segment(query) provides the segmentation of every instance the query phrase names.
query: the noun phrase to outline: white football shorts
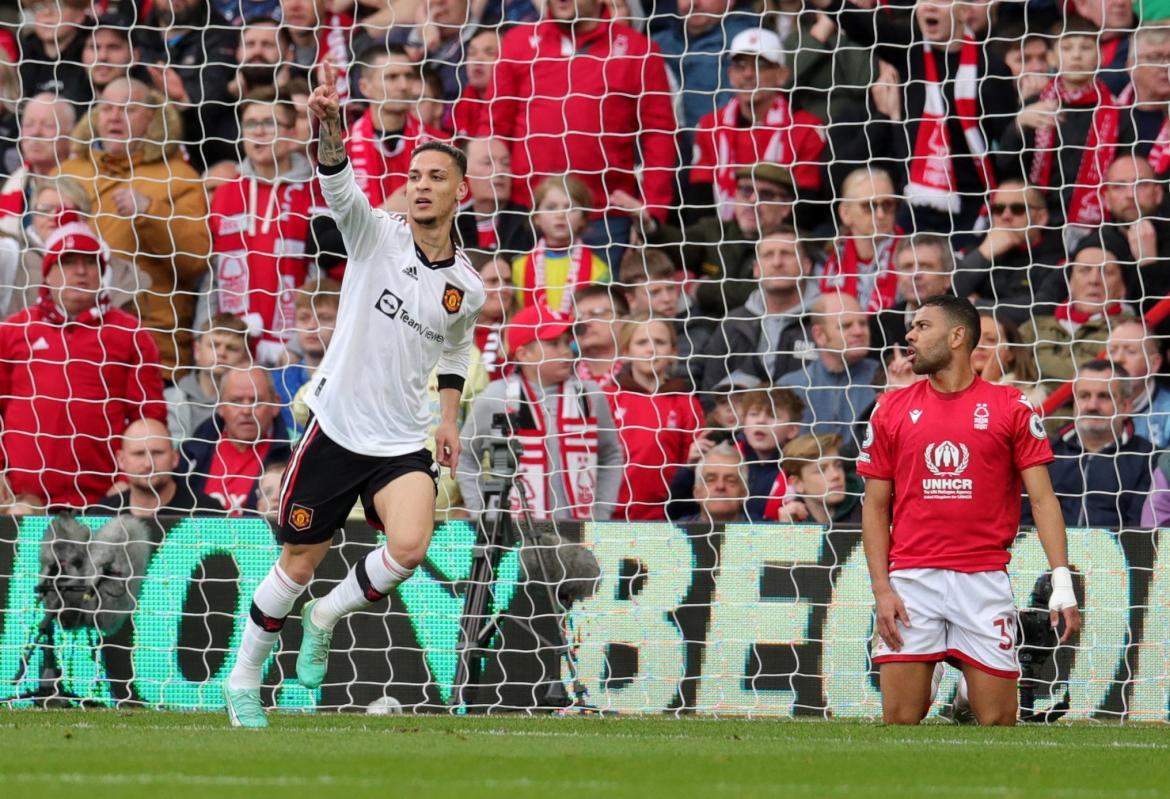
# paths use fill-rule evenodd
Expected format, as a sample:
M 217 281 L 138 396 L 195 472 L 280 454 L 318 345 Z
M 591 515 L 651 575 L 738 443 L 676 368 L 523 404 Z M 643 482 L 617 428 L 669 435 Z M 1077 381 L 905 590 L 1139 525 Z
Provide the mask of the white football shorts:
M 890 573 L 891 585 L 903 601 L 910 619 L 910 627 L 896 622 L 904 642 L 902 649 L 895 653 L 874 633 L 871 660 L 876 664 L 891 662 L 929 662 L 946 661 L 957 667 L 965 663 L 998 677 L 1017 678 L 1020 673 L 1017 651 L 1017 612 L 1009 578 L 1005 571 L 967 573 L 943 569 L 918 568 L 900 570 Z

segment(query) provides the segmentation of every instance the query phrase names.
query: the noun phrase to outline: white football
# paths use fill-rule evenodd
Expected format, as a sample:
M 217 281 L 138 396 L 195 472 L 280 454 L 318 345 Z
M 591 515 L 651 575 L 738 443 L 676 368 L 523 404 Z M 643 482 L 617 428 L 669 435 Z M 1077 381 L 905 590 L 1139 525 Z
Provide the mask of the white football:
M 379 715 L 402 714 L 402 705 L 398 700 L 390 696 L 384 696 L 370 703 L 367 707 L 367 713 L 373 715 Z

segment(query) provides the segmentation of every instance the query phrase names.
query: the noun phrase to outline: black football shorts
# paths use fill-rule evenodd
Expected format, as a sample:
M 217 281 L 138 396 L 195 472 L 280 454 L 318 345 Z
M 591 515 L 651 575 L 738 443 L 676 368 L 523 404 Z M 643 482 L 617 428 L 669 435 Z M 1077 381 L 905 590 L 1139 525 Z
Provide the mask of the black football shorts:
M 375 510 L 374 497 L 383 487 L 402 475 L 415 471 L 429 474 L 437 488 L 439 469 L 430 452 L 425 449 L 395 457 L 378 457 L 354 453 L 331 440 L 313 418 L 298 444 L 288 465 L 282 486 L 276 537 L 283 544 L 314 544 L 329 540 L 343 527 L 350 512 L 360 497 L 369 524 L 381 531 L 384 527 Z

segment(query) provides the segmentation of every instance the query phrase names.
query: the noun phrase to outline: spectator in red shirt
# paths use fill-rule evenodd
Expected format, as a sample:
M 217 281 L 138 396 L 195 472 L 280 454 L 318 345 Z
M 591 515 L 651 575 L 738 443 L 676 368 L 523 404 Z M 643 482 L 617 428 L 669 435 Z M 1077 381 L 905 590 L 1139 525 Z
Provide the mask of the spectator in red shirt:
M 502 137 L 512 144 L 512 164 L 515 175 L 514 201 L 529 206 L 534 187 L 548 176 L 571 174 L 583 179 L 592 192 L 595 212 L 605 208 L 610 193 L 620 189 L 643 198 L 651 213 L 661 222 L 673 203 L 676 165 L 675 123 L 671 91 L 663 60 L 649 39 L 625 25 L 612 21 L 601 0 L 548 0 L 546 17 L 538 23 L 517 26 L 503 38 L 490 92 L 489 119 L 481 124 L 480 135 Z M 594 221 L 585 238 L 585 244 L 623 245 L 629 241 L 630 217 L 617 214 Z M 611 251 L 606 259 L 615 267 L 620 261 L 620 251 Z
M 255 343 L 257 362 L 273 366 L 283 360 L 286 342 L 293 337 L 295 289 L 306 281 L 314 252 L 311 217 L 328 218 L 318 210 L 323 207 L 309 161 L 296 150 L 300 147 L 291 135 L 296 111 L 290 102 L 276 99 L 275 89 L 258 89 L 243 98 L 239 109 L 245 158 L 238 178 L 217 188 L 212 198 L 210 220 L 215 267 L 215 289 L 211 296 L 212 313 L 229 313 L 243 318 Z
M 0 413 L 3 429 L 0 445 L 11 490 L 26 508 L 83 507 L 104 497 L 113 485 L 116 469 L 115 450 L 128 423 L 140 418 L 167 419 L 158 351 L 153 340 L 132 315 L 110 307 L 101 285 L 107 248 L 88 226 L 74 221 L 57 229 L 47 241 L 43 266 L 44 284 L 40 303 L 8 318 L 0 327 Z
M 379 44 L 368 48 L 359 56 L 360 74 L 358 85 L 363 95 L 370 101 L 368 110 L 352 127 L 346 142 L 346 149 L 359 186 L 374 207 L 384 206 L 399 211 L 405 211 L 405 184 L 411 157 L 416 146 L 426 140 L 447 138 L 443 132 L 425 126 L 418 116 L 416 108 L 420 86 L 419 66 L 398 46 L 384 46 Z
M 642 317 L 623 324 L 619 337 L 619 350 L 624 364 L 614 383 L 606 389 L 627 460 L 617 507 L 627 520 L 665 520 L 671 480 L 676 471 L 687 464 L 688 454 L 703 423 L 703 411 L 687 380 L 669 377 L 676 362 L 677 345 L 675 328 L 670 320 Z
M 457 138 L 464 139 L 474 137 L 486 119 L 488 106 L 486 99 L 491 82 L 493 69 L 500 56 L 500 37 L 496 28 L 481 28 L 467 40 L 465 58 L 466 79 L 459 97 L 452 107 L 449 127 L 453 130 Z
M 764 28 L 740 32 L 732 41 L 729 80 L 737 93 L 726 105 L 702 118 L 696 133 L 694 159 L 689 178 L 692 190 L 686 199 L 688 205 L 711 205 L 710 196 L 704 190 L 710 185 L 721 219 L 728 220 L 734 216 L 737 169 L 764 161 L 781 164 L 790 170 L 799 192 L 807 199 L 822 189 L 821 163 L 824 146 L 822 121 L 806 111 L 792 111 L 786 92 L 781 91 L 785 76 L 780 38 Z
M 328 58 L 337 70 L 337 88 L 342 104 L 348 100 L 350 90 L 347 75 L 352 64 L 351 41 L 353 18 L 346 13 L 330 11 L 331 0 L 280 0 L 282 29 L 286 32 L 292 44 L 292 63 L 305 74 L 314 70 Z
M 220 401 L 216 415 L 201 426 L 193 438 L 183 444 L 183 452 L 192 466 L 191 488 L 216 500 L 231 516 L 239 516 L 246 510 L 256 510 L 261 478 L 268 464 L 288 460 L 290 451 L 288 431 L 279 413 L 280 407 L 269 371 L 261 367 L 242 370 L 230 370 L 222 379 L 219 388 Z

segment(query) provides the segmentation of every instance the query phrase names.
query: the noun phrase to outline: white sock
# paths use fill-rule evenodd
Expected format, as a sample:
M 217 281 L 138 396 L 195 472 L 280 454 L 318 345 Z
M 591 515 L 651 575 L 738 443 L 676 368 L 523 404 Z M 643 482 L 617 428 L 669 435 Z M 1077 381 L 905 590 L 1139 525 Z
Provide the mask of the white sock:
M 407 569 L 399 564 L 384 546 L 371 552 L 354 566 L 339 584 L 313 607 L 312 622 L 323 629 L 332 629 L 341 618 L 353 612 L 370 606 L 383 598 L 394 588 L 413 574 L 413 569 Z
M 234 689 L 259 687 L 261 680 L 261 670 L 277 641 L 285 620 L 297 599 L 308 587 L 292 580 L 277 563 L 261 582 L 254 593 L 251 611 L 245 625 L 235 664 L 228 678 L 229 685 Z

